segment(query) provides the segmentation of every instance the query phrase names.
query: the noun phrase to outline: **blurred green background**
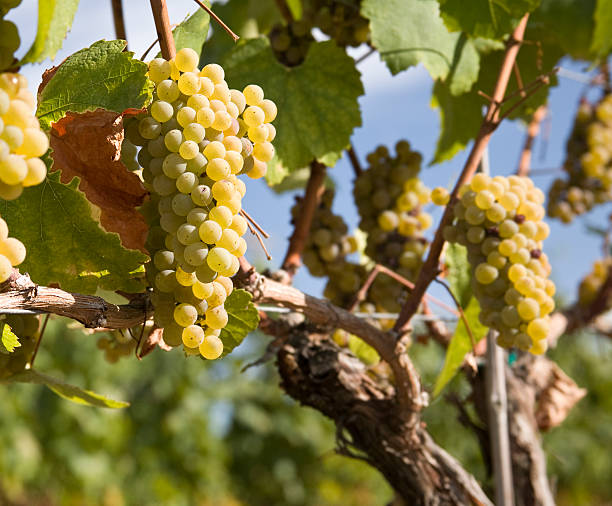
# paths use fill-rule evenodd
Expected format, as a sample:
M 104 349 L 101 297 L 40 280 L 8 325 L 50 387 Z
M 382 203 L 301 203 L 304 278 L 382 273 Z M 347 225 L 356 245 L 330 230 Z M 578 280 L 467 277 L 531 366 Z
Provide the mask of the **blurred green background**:
M 65 320 L 52 320 L 36 361 L 38 369 L 111 397 L 132 402 L 128 409 L 112 410 L 77 405 L 62 399 L 40 385 L 4 385 L 0 419 L 0 505 L 241 505 L 385 505 L 393 499 L 392 491 L 378 473 L 363 463 L 334 454 L 334 425 L 315 410 L 300 407 L 280 390 L 278 377 L 272 363 L 239 372 L 246 362 L 261 355 L 268 338 L 252 334 L 238 352 L 222 362 L 207 363 L 196 358 L 186 359 L 179 350 L 167 353 L 157 350 L 139 362 L 132 355 L 111 366 L 96 347 L 97 337 L 66 326 Z M 564 337 L 552 355 L 569 375 L 590 391 L 562 426 L 545 435 L 545 447 L 549 457 L 549 469 L 561 505 L 612 505 L 612 458 L 612 397 L 611 342 L 585 334 Z M 436 440 L 458 458 L 483 482 L 488 482 L 474 436 L 456 421 L 456 410 L 440 397 L 426 410 L 426 421 Z M 438 345 L 416 345 L 412 352 L 428 386 L 432 385 L 443 359 Z M 468 393 L 464 380 L 458 376 L 450 387 L 462 394 Z

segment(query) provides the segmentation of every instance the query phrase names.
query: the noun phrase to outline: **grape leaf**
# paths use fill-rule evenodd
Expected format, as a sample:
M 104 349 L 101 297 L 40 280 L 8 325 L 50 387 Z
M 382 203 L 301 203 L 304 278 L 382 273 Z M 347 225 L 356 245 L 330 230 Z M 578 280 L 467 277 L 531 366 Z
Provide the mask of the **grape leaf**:
M 147 193 L 140 179 L 135 173 L 128 171 L 120 159 L 121 145 L 124 133 L 122 119 L 124 115 L 100 109 L 83 113 L 68 113 L 52 126 L 50 138 L 53 162 L 52 170 L 60 170 L 62 183 L 69 183 L 76 175 L 80 179 L 79 190 L 83 192 L 89 201 L 100 209 L 99 223 L 106 231 L 118 233 L 124 247 L 143 251 L 148 229 L 144 218 L 137 208 L 141 206 Z M 140 110 L 125 111 L 127 115 L 136 114 Z
M 596 0 L 542 0 L 540 7 L 534 11 L 530 17 L 528 25 L 529 36 L 536 36 L 538 41 L 560 46 L 564 52 L 577 59 L 588 59 L 592 56 L 590 48 L 593 35 Z
M 438 81 L 434 84 L 432 96 L 432 107 L 439 108 L 441 128 L 432 164 L 440 163 L 453 157 L 466 146 L 468 142 L 477 135 L 482 121 L 482 115 L 483 99 L 474 92 L 453 96 L 443 82 Z
M 214 3 L 214 12 L 243 40 L 257 37 L 267 32 L 275 23 L 282 22 L 275 0 L 230 0 L 225 4 Z M 210 63 L 217 63 L 231 50 L 235 47 L 235 42 L 218 24 L 214 24 L 211 36 L 206 43 L 201 54 L 200 66 Z
M 594 16 L 595 24 L 595 29 L 592 42 L 591 50 L 596 53 L 601 57 L 606 57 L 612 50 L 612 0 L 597 0 L 597 5 Z
M 227 326 L 221 331 L 220 338 L 223 342 L 224 348 L 222 356 L 228 355 L 234 348 L 238 346 L 249 333 L 257 328 L 259 321 L 259 315 L 257 310 L 252 302 L 252 295 L 248 292 L 242 289 L 235 289 L 226 300 L 224 305 L 229 317 Z
M 200 8 L 192 15 L 186 18 L 177 26 L 172 31 L 176 49 L 178 51 L 187 47 L 195 50 L 200 56 L 204 44 L 207 38 L 209 27 L 210 17 L 206 11 Z M 210 0 L 203 0 L 203 3 L 210 7 Z M 158 52 L 157 57 L 161 57 L 161 52 Z
M 436 380 L 433 395 L 437 396 L 455 375 L 462 364 L 466 354 L 472 350 L 472 343 L 463 320 L 460 319 L 448 347 L 443 368 Z M 476 298 L 472 297 L 464 312 L 476 344 L 486 335 L 488 328 L 483 326 L 477 318 L 481 310 L 478 302 Z
M 428 71 L 433 79 L 447 80 L 452 94 L 460 94 L 469 91 L 478 77 L 479 63 L 479 55 L 472 42 L 463 34 L 449 33 L 440 16 L 439 5 L 436 0 L 387 0 L 383 2 L 376 0 L 364 0 L 361 9 L 362 15 L 370 20 L 371 37 L 373 45 L 378 49 L 380 54 L 392 73 L 396 74 L 412 66 L 422 63 Z
M 15 335 L 10 326 L 6 323 L 0 323 L 1 327 L 0 340 L 0 353 L 12 353 L 16 348 L 21 346 L 17 335 Z
M 51 172 L 42 184 L 25 189 L 21 197 L 13 201 L 0 203 L 0 213 L 16 236 L 25 244 L 28 253 L 26 259 L 20 266 L 21 272 L 28 272 L 36 283 L 47 285 L 57 282 L 64 290 L 94 294 L 98 287 L 115 291 L 137 292 L 142 290 L 142 281 L 131 274 L 147 260 L 147 256 L 137 251 L 122 248 L 118 234 L 105 232 L 99 225 L 99 209 L 88 202 L 83 193 L 78 190 L 79 179 L 75 177 L 67 184 L 60 183 L 60 172 Z M 47 159 L 48 166 L 52 163 Z
M 467 249 L 463 246 L 458 244 L 448 243 L 445 255 L 446 262 L 448 269 L 447 278 L 452 292 L 459 302 L 460 306 L 465 309 L 467 306 L 472 296 L 471 283 L 471 269 L 467 257 Z
M 73 402 L 79 404 L 96 407 L 105 407 L 114 409 L 128 407 L 130 403 L 110 399 L 91 391 L 83 389 L 74 385 L 70 385 L 58 379 L 35 370 L 27 370 L 9 377 L 6 381 L 13 382 L 43 384 L 56 394 L 65 399 Z
M 349 143 L 354 128 L 361 125 L 361 119 L 358 98 L 364 91 L 354 60 L 331 41 L 312 43 L 303 65 L 288 68 L 277 62 L 266 38 L 247 40 L 228 53 L 223 62 L 229 86 L 240 89 L 251 83 L 259 84 L 265 90 L 265 95 L 277 104 L 279 112 L 274 124 L 278 133 L 274 142 L 279 161 L 290 171 L 304 167 L 314 159 L 328 164 L 338 159 Z
M 467 33 L 471 36 L 492 39 L 499 39 L 512 32 L 522 16 L 538 7 L 540 0 L 471 0 L 467 2 L 463 0 L 438 0 L 440 4 L 441 15 L 447 28 L 452 32 L 459 31 Z
M 79 0 L 46 0 L 38 2 L 38 25 L 36 37 L 32 45 L 19 64 L 40 62 L 47 58 L 53 59 L 62 45 L 67 33 L 71 26 L 79 4 Z
M 269 186 L 273 186 L 279 184 L 289 175 L 289 171 L 279 161 L 277 156 L 275 155 L 272 160 L 268 163 L 268 167 L 265 178 Z
M 148 105 L 152 98 L 153 84 L 146 76 L 147 64 L 133 58 L 133 52 L 123 52 L 126 45 L 124 41 L 116 40 L 114 41 L 98 41 L 88 48 L 79 51 L 70 56 L 58 67 L 52 70 L 53 74 L 39 94 L 39 102 L 37 114 L 43 128 L 49 129 L 51 123 L 60 119 L 69 111 L 82 112 L 100 108 L 120 113 L 129 108 L 139 109 Z

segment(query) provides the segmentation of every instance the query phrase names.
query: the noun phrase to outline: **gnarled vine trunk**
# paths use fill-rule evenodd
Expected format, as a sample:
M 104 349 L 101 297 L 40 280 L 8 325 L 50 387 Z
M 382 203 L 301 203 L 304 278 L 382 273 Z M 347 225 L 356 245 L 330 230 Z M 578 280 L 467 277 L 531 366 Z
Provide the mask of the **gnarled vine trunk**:
M 381 472 L 407 505 L 492 505 L 475 479 L 451 456 L 435 443 L 422 424 L 408 426 L 400 412 L 393 387 L 373 378 L 362 363 L 348 351 L 341 349 L 323 335 L 309 332 L 305 327 L 292 330 L 277 355 L 277 364 L 282 380 L 282 386 L 288 394 L 303 404 L 315 408 L 333 420 L 337 425 L 339 450 L 343 454 L 364 459 Z

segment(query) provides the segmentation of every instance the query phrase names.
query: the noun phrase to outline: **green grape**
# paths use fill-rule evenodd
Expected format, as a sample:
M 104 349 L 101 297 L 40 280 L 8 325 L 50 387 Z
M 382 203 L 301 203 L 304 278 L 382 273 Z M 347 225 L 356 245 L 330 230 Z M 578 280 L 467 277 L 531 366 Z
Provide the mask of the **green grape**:
M 474 272 L 477 281 L 482 284 L 489 284 L 493 282 L 498 276 L 498 270 L 491 265 L 484 263 L 480 263 L 476 268 Z
M 196 348 L 200 346 L 204 339 L 204 331 L 201 326 L 195 325 L 189 325 L 183 329 L 182 334 L 182 343 L 187 347 L 192 348 Z
M 174 316 L 175 322 L 179 325 L 183 327 L 188 327 L 194 324 L 197 318 L 197 311 L 195 307 L 189 304 L 181 303 L 174 310 Z
M 221 237 L 223 230 L 220 224 L 215 221 L 209 219 L 201 224 L 199 228 L 199 236 L 204 243 L 211 244 L 216 244 Z
M 202 356 L 207 359 L 212 360 L 219 358 L 223 352 L 223 343 L 219 337 L 212 335 L 207 335 L 199 347 L 199 351 Z
M 517 304 L 517 309 L 520 316 L 523 320 L 528 321 L 532 320 L 538 317 L 540 312 L 540 308 L 538 302 L 531 298 L 524 298 Z
M 199 266 L 205 263 L 208 252 L 208 247 L 203 242 L 197 241 L 186 246 L 183 255 L 187 263 L 195 267 Z
M 189 200 L 192 201 L 191 197 L 191 193 L 198 185 L 199 180 L 197 176 L 192 172 L 185 172 L 178 176 L 176 180 L 176 186 L 179 191 L 180 192 L 186 195 Z
M 182 158 L 186 160 L 194 159 L 199 152 L 199 147 L 197 143 L 193 141 L 187 140 L 180 145 L 179 149 L 179 153 Z
M 178 228 L 176 232 L 176 237 L 180 243 L 186 246 L 197 242 L 199 237 L 198 234 L 198 230 L 195 226 L 188 223 L 182 223 Z
M 154 258 L 154 263 L 155 267 L 161 271 L 173 268 L 175 262 L 174 258 L 174 254 L 172 251 L 164 250 L 160 250 L 155 253 Z
M 233 218 L 233 214 L 229 208 L 225 206 L 221 205 L 217 205 L 209 211 L 209 219 L 218 223 L 223 229 L 229 227 L 231 223 Z
M 231 253 L 224 248 L 219 247 L 215 247 L 210 250 L 207 258 L 207 262 L 210 268 L 218 272 L 226 271 L 230 269 L 232 265 L 232 257 Z
M 227 324 L 228 320 L 228 314 L 223 306 L 219 306 L 210 308 L 206 312 L 205 317 L 205 321 L 206 325 L 212 329 L 220 329 L 224 328 Z
M 156 87 L 156 91 L 159 98 L 164 101 L 171 103 L 175 102 L 179 98 L 180 92 L 178 86 L 176 82 L 170 79 L 166 79 L 158 83 Z
M 174 111 L 172 106 L 170 103 L 160 100 L 158 100 L 153 102 L 151 106 L 151 115 L 154 119 L 160 123 L 164 123 L 168 121 L 173 117 Z

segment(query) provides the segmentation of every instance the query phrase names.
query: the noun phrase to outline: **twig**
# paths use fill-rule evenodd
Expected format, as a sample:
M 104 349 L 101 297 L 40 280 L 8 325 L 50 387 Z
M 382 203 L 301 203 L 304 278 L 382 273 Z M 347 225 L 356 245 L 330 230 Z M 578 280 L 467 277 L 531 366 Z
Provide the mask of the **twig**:
M 522 105 L 541 88 L 550 84 L 550 80 L 548 74 L 546 74 L 539 77 L 534 86 L 519 100 L 509 107 L 498 120 L 498 124 L 508 117 L 513 112 Z M 556 72 L 556 69 L 551 72 Z
M 117 39 L 127 40 L 126 30 L 123 12 L 122 4 L 122 0 L 111 0 L 112 5 L 113 17 L 115 32 Z
M 347 150 L 347 154 L 351 163 L 354 173 L 356 177 L 359 177 L 363 170 L 360 163 L 353 146 L 351 145 Z
M 293 16 L 286 2 L 286 0 L 276 0 L 276 4 L 278 9 L 283 17 L 287 23 L 292 23 L 294 20 Z
M 282 269 L 286 271 L 292 278 L 301 264 L 301 256 L 309 234 L 314 214 L 324 191 L 324 185 L 326 170 L 326 166 L 316 161 L 312 161 L 310 167 L 310 176 L 306 188 L 304 198 L 301 204 L 300 213 L 296 220 L 293 232 L 289 240 L 288 250 L 282 265 Z
M 495 331 L 490 330 L 487 335 L 487 368 L 486 375 L 488 418 L 488 423 L 495 484 L 496 506 L 514 506 L 514 497 L 512 471 L 512 463 L 508 427 L 508 413 L 505 372 L 504 353 L 502 349 L 495 344 Z
M 521 96 L 525 96 L 525 92 L 523 89 L 523 83 L 517 61 L 515 60 L 513 67 L 513 69 L 519 90 L 523 90 L 521 92 Z
M 352 313 L 356 308 L 365 298 L 369 289 L 377 276 L 379 274 L 381 265 L 380 264 L 376 264 L 369 274 L 361 287 L 356 294 L 353 301 L 347 310 Z
M 43 324 L 38 336 L 33 353 L 28 364 L 28 368 L 32 368 L 33 364 L 38 352 L 43 337 L 51 314 L 46 314 Z
M 455 200 L 460 187 L 471 178 L 477 169 L 485 149 L 493 132 L 498 125 L 499 110 L 494 104 L 503 100 L 512 70 L 513 65 L 520 47 L 520 43 L 523 38 L 527 22 L 528 15 L 525 15 L 519 23 L 507 43 L 506 53 L 498 77 L 493 96 L 494 102 L 490 103 L 469 156 L 451 194 L 451 202 Z M 414 291 L 402 310 L 395 326 L 396 331 L 405 332 L 408 328 L 411 317 L 415 314 L 426 290 L 429 285 L 437 275 L 439 259 L 445 241 L 442 234 L 443 229 L 453 221 L 452 205 L 447 205 L 440 223 L 430 247 L 429 253 L 416 281 Z
M 370 56 L 376 52 L 376 49 L 373 47 L 371 47 L 367 52 L 358 58 L 356 59 L 355 64 L 358 65 L 368 58 Z
M 232 38 L 236 43 L 240 37 L 231 30 L 209 7 L 199 0 L 194 0 L 197 4 L 209 14 L 209 16 L 213 18 Z
M 522 152 L 520 158 L 517 173 L 518 176 L 525 176 L 529 175 L 532 154 L 534 141 L 539 132 L 541 122 L 547 114 L 547 107 L 544 105 L 538 107 L 534 113 L 530 122 L 527 128 L 527 134 Z
M 246 219 L 252 223 L 263 236 L 264 238 L 268 239 L 270 236 L 243 208 L 240 212 Z
M 140 58 L 140 60 L 144 60 L 148 54 L 159 41 L 159 38 L 156 38 L 154 42 L 150 44 L 150 45 L 145 51 Z
M 246 220 L 248 221 L 246 222 L 250 232 L 256 237 L 266 256 L 268 260 L 268 262 L 272 258 L 267 249 L 259 233 L 251 224 L 250 220 Z
M 168 15 L 166 0 L 150 0 L 157 33 L 162 55 L 167 60 L 173 59 L 176 54 L 176 50 Z

